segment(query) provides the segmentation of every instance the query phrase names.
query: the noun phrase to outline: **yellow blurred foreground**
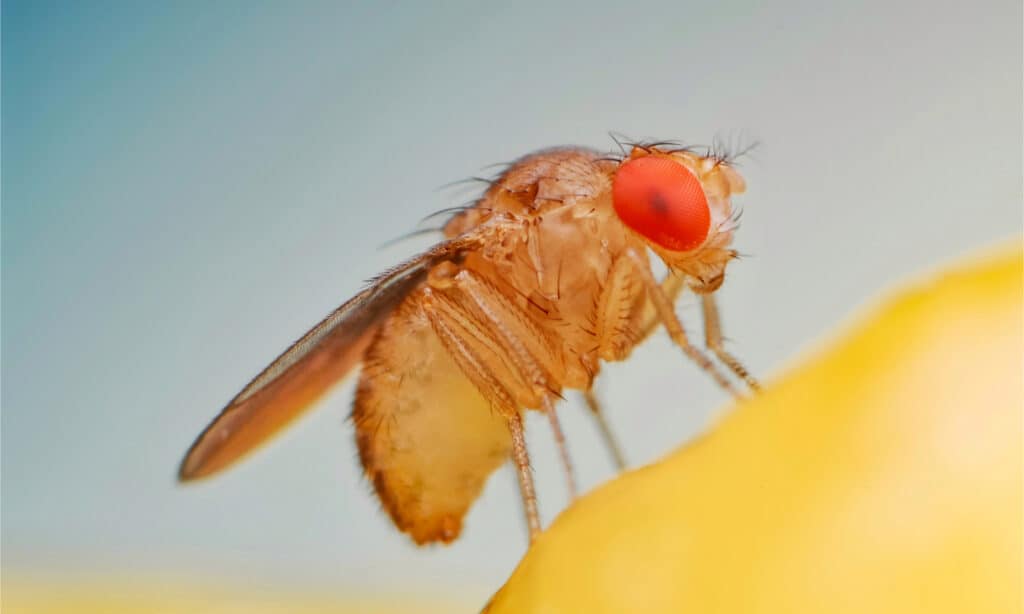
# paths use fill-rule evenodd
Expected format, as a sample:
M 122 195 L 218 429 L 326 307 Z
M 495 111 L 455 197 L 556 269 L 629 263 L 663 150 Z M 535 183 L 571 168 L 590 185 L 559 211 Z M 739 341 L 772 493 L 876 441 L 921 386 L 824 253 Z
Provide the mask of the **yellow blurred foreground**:
M 564 512 L 537 542 L 490 605 L 489 614 L 538 612 L 849 613 L 998 613 L 1021 612 L 1022 512 L 1022 250 L 1015 244 L 902 289 L 839 338 L 771 384 L 763 394 L 740 405 L 706 436 L 657 464 L 634 471 L 596 490 Z
M 489 613 L 660 612 L 727 613 L 1004 613 L 1021 611 L 1022 513 L 1022 246 L 1013 245 L 901 290 L 840 337 L 731 412 L 709 434 L 658 463 L 623 475 L 576 502 L 542 535 L 489 606 Z M 29 582 L 4 572 L 3 613 L 224 613 L 269 614 L 328 612 L 378 613 L 466 611 L 466 604 L 384 599 L 354 601 L 324 596 L 178 587 L 123 579 L 73 585 L 57 581 Z
M 419 599 L 380 594 L 363 596 L 351 589 L 321 589 L 305 593 L 295 589 L 260 586 L 247 587 L 236 580 L 217 585 L 180 578 L 158 578 L 127 574 L 122 577 L 77 578 L 72 581 L 45 580 L 37 577 L 12 577 L 5 572 L 3 580 L 2 614 L 411 614 L 443 614 L 472 611 L 475 605 L 464 599 Z M 412 589 L 395 592 L 402 595 L 416 594 Z

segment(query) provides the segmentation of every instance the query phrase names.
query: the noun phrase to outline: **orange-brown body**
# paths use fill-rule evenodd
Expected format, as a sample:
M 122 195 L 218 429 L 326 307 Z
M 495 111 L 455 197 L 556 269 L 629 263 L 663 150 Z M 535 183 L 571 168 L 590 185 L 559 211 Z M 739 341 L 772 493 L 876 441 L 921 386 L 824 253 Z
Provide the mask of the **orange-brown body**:
M 743 180 L 720 158 L 640 146 L 628 156 L 667 156 L 697 176 L 710 208 L 711 230 L 697 249 L 674 253 L 645 239 L 622 222 L 613 205 L 611 187 L 617 170 L 624 162 L 584 149 L 545 150 L 519 160 L 493 182 L 478 202 L 449 221 L 443 231 L 450 240 L 389 273 L 372 288 L 346 304 L 283 355 L 235 399 L 193 447 L 182 468 L 182 478 L 198 477 L 227 464 L 276 430 L 341 376 L 333 365 L 364 362 L 352 411 L 360 456 L 366 472 L 395 524 L 420 544 L 457 538 L 465 514 L 493 470 L 512 456 L 517 468 L 532 535 L 540 530 L 522 427 L 523 409 L 545 411 L 562 443 L 554 406 L 565 388 L 589 391 L 602 361 L 622 360 L 661 322 L 687 355 L 730 390 L 729 381 L 688 340 L 671 307 L 684 285 L 704 296 L 706 343 L 733 372 L 755 385 L 737 361 L 723 351 L 712 293 L 721 285 L 726 265 L 736 254 L 729 248 L 735 223 L 729 196 L 744 191 Z M 649 249 L 663 260 L 671 273 L 659 284 L 650 270 Z M 247 421 L 258 425 L 248 437 L 238 425 Z M 349 321 L 360 316 L 359 331 Z

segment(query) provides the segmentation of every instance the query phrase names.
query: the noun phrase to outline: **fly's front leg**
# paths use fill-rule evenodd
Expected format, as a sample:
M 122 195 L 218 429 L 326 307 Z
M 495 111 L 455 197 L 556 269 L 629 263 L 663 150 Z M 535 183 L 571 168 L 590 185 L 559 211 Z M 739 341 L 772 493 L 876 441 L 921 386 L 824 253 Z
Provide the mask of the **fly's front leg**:
M 687 357 L 692 360 L 714 379 L 719 386 L 734 396 L 739 397 L 739 393 L 733 385 L 706 355 L 690 343 L 683 327 L 675 313 L 672 303 L 663 291 L 651 272 L 647 262 L 633 248 L 626 250 L 625 255 L 632 261 L 634 270 L 641 278 L 646 287 L 648 295 L 660 319 L 665 326 L 671 338 Z
M 724 347 L 720 320 L 716 302 L 712 293 L 701 295 L 706 346 L 735 374 L 745 382 L 753 391 L 760 391 L 760 386 L 758 382 L 740 362 L 737 358 L 725 351 Z
M 677 272 L 669 270 L 660 284 L 662 292 L 672 304 L 676 301 L 685 284 L 685 276 Z M 661 321 L 657 312 L 650 304 L 645 310 L 642 322 L 639 342 L 646 340 L 653 332 Z

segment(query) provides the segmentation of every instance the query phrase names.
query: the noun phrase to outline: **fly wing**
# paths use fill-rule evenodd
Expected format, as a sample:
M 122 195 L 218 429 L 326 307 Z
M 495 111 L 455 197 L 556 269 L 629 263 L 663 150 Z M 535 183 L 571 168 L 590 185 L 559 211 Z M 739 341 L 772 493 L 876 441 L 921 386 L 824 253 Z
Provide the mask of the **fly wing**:
M 442 243 L 377 278 L 371 285 L 328 316 L 285 351 L 234 397 L 192 445 L 179 467 L 179 480 L 185 481 L 207 476 L 228 466 L 265 441 L 292 421 L 358 364 L 379 325 L 425 278 L 431 267 L 442 261 L 456 259 L 469 250 L 479 246 L 479 237 L 470 236 Z
M 439 541 L 450 542 L 460 534 L 464 514 L 480 493 L 489 475 L 509 457 L 512 442 L 506 422 L 465 376 L 440 341 L 420 307 L 421 292 L 413 293 L 383 325 L 365 357 L 353 410 L 359 454 L 367 476 L 396 526 L 419 544 Z

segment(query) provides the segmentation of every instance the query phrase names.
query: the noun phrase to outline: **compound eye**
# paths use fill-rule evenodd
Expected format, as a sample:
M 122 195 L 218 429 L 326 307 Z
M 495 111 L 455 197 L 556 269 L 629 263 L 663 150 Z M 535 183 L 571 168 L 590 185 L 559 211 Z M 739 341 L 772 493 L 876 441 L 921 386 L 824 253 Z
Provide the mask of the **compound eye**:
M 615 175 L 612 188 L 613 205 L 618 216 L 630 228 L 660 246 L 672 251 L 688 251 L 700 246 L 708 235 L 710 224 L 710 212 L 706 196 L 698 178 L 684 166 L 667 157 L 646 156 L 628 160 L 620 166 Z

